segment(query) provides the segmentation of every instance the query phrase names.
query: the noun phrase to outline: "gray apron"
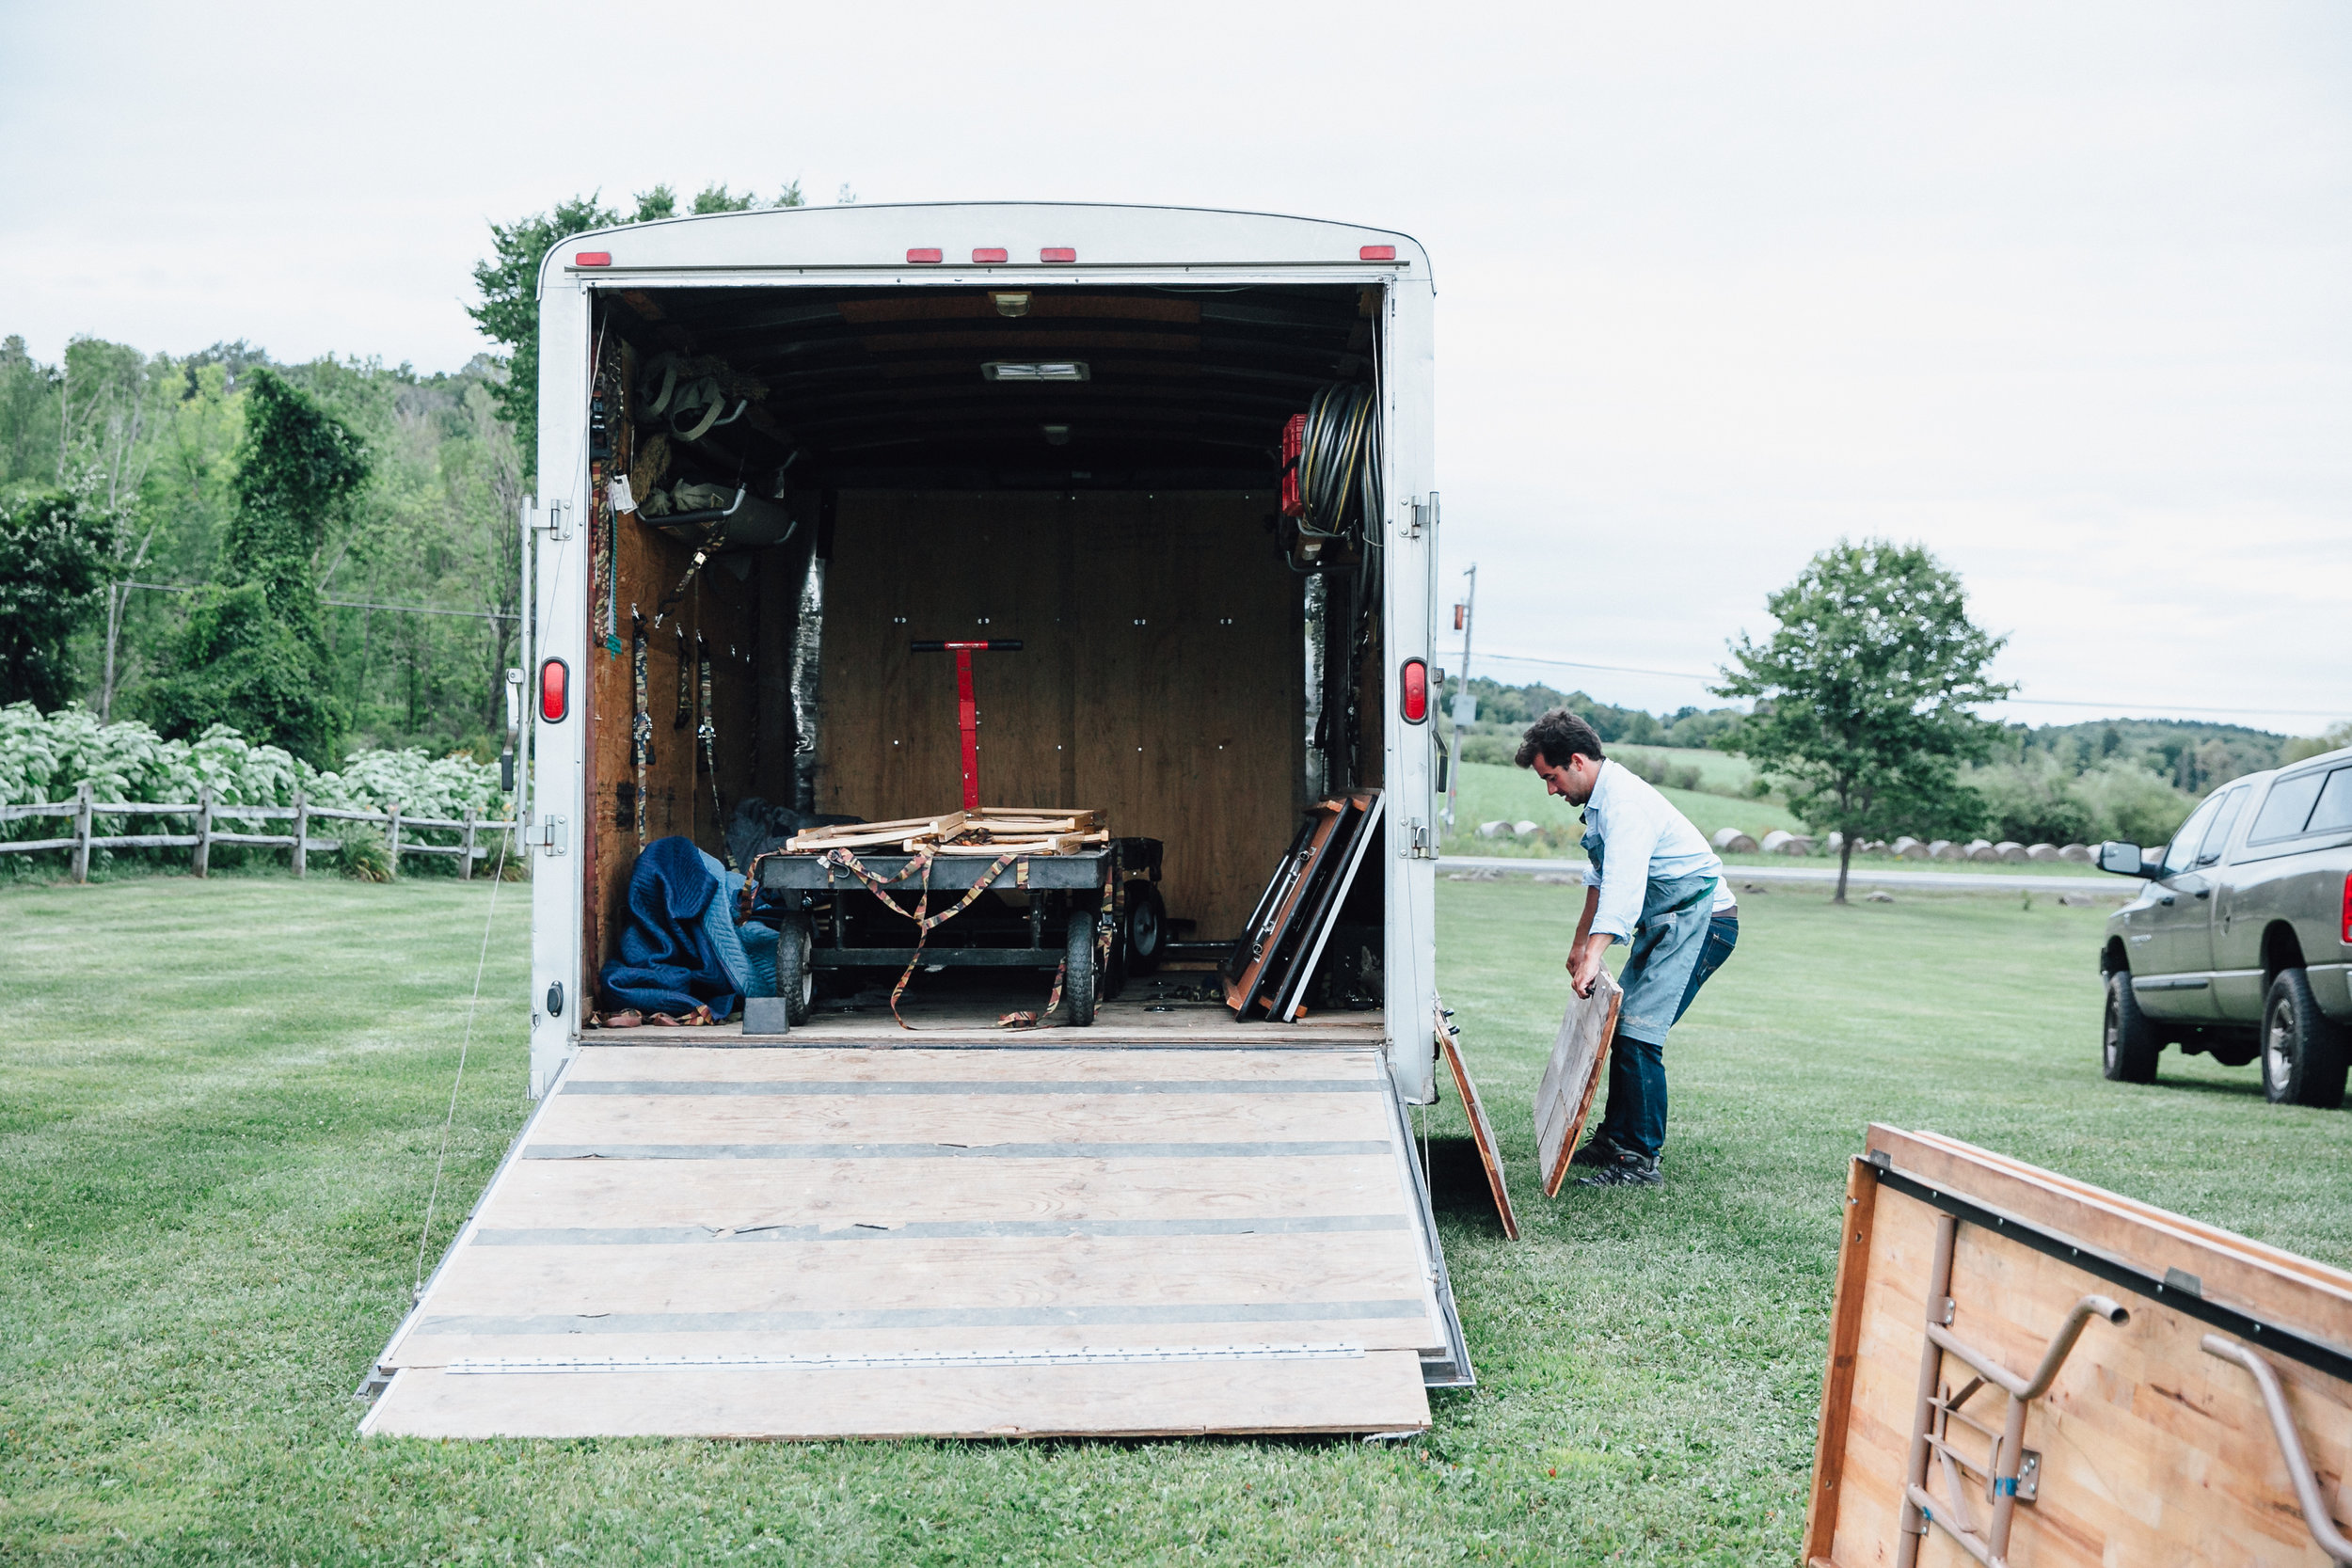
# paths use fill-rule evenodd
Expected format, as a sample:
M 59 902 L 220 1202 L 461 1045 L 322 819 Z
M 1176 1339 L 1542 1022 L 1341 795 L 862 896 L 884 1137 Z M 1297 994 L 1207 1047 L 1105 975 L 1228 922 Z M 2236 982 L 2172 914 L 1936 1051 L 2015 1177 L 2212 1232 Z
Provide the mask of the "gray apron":
M 1642 912 L 1619 982 L 1624 991 L 1618 1031 L 1627 1037 L 1662 1046 L 1678 1011 L 1704 948 L 1719 878 L 1703 872 L 1646 883 Z M 1587 831 L 1581 841 L 1592 866 L 1592 885 L 1597 886 L 1602 876 L 1604 846 L 1598 833 Z

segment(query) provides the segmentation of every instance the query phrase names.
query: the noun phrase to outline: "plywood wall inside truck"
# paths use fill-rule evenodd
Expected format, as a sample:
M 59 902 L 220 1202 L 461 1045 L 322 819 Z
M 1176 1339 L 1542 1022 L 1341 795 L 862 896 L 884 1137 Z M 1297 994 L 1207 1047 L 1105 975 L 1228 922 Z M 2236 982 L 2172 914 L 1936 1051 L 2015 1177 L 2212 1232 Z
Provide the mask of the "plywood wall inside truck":
M 1301 801 L 1304 676 L 1299 580 L 1278 558 L 1263 525 L 1272 499 L 1231 493 L 1104 494 L 843 492 L 836 506 L 824 627 L 818 809 L 879 819 L 953 809 L 961 796 L 953 656 L 910 653 L 911 640 L 1021 639 L 1024 651 L 975 656 L 984 803 L 1103 808 L 1115 833 L 1156 837 L 1167 843 L 1163 894 L 1171 915 L 1196 920 L 1200 938 L 1233 936 L 1288 844 Z

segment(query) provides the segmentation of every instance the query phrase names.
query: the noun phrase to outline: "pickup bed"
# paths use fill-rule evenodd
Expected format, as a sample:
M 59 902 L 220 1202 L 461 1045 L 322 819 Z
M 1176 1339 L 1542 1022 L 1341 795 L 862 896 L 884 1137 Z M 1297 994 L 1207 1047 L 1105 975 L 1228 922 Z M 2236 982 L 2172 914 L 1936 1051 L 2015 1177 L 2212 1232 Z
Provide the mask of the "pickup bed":
M 2234 1067 L 2260 1059 L 2265 1094 L 2272 1101 L 2328 1107 L 2341 1104 L 2352 1058 L 2352 992 L 2346 989 L 2352 953 L 2352 749 L 2231 782 L 2207 797 L 2161 852 L 2112 841 L 2099 847 L 2101 868 L 2148 881 L 2140 895 L 2109 918 L 2100 961 L 2106 992 L 2103 1036 L 2105 1075 L 2119 1082 L 2152 1083 L 2161 1051 L 2170 1043 Z

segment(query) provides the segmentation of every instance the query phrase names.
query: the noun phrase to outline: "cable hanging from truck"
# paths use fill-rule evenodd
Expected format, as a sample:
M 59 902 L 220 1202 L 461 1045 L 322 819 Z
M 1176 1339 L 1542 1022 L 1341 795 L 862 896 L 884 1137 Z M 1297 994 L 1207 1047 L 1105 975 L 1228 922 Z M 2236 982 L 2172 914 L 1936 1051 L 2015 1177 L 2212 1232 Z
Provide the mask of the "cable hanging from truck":
M 1358 534 L 1367 549 L 1375 548 L 1382 508 L 1379 401 L 1372 386 L 1341 383 L 1317 390 L 1304 415 L 1295 416 L 1285 431 L 1283 513 L 1296 529 L 1296 554 L 1309 565 L 1315 562 L 1327 546 Z

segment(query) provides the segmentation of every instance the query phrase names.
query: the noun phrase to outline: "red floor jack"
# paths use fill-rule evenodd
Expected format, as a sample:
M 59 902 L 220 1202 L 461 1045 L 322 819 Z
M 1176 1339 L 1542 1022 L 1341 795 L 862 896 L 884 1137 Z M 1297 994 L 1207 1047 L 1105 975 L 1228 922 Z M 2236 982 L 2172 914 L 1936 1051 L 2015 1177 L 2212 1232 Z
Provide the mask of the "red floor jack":
M 1011 652 L 1023 650 L 1022 640 L 996 639 L 980 641 L 914 641 L 911 645 L 912 652 L 951 652 L 955 653 L 961 751 L 962 809 L 968 812 L 978 810 L 980 800 L 977 757 L 977 714 L 973 680 L 972 655 L 977 652 Z

